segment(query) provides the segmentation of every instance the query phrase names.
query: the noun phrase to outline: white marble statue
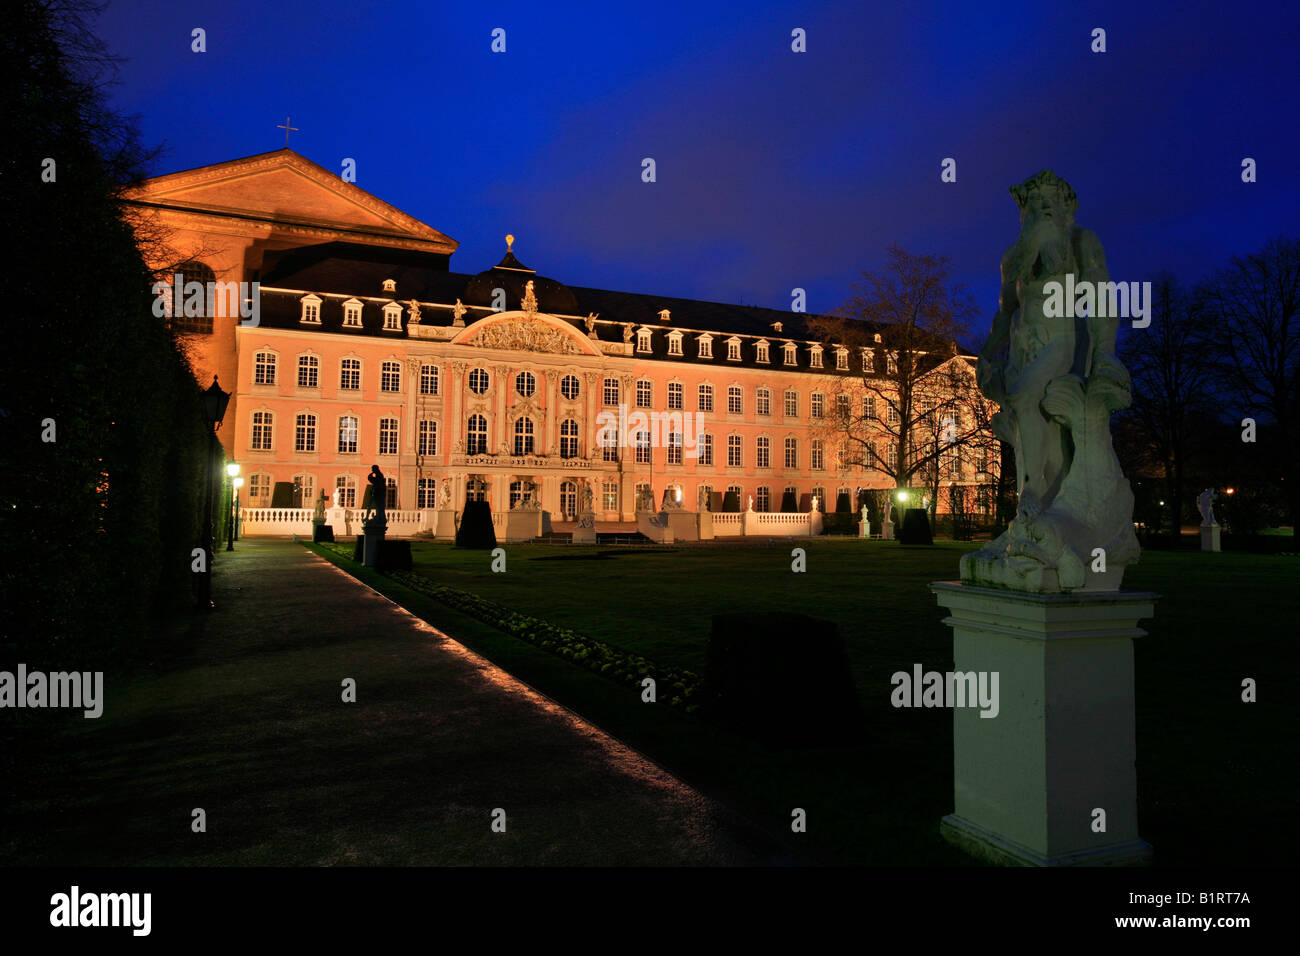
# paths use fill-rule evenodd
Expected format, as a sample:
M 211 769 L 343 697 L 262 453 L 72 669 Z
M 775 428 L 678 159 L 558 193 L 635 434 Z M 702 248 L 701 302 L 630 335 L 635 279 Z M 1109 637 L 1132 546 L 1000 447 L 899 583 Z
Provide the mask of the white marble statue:
M 706 486 L 700 486 L 697 493 L 697 511 L 701 513 L 711 511 L 710 494 Z
M 440 510 L 449 510 L 452 506 L 452 484 L 450 480 L 444 480 L 441 484 L 439 490 L 438 506 Z
M 983 394 L 1001 406 L 991 421 L 994 433 L 1014 447 L 1020 506 L 1007 532 L 984 548 L 961 558 L 961 576 L 964 583 L 1034 592 L 1119 589 L 1125 567 L 1137 561 L 1140 552 L 1132 524 L 1133 496 L 1112 448 L 1110 414 L 1130 404 L 1129 375 L 1114 353 L 1119 318 L 1091 309 L 1077 319 L 1062 301 L 1062 291 L 1109 280 L 1103 250 L 1095 234 L 1074 224 L 1077 196 L 1067 183 L 1046 170 L 1010 190 L 1020 209 L 1022 232 L 1003 257 L 1000 301 L 989 338 L 979 356 L 976 379 Z M 1106 571 L 1099 570 L 1095 552 L 1104 550 Z
M 1202 527 L 1209 527 L 1213 526 L 1217 523 L 1213 511 L 1213 502 L 1217 498 L 1217 494 L 1211 489 L 1207 488 L 1197 497 L 1197 505 L 1202 517 Z
M 811 511 L 816 512 L 820 511 L 820 501 L 819 496 L 814 495 L 811 499 Z
M 747 499 L 747 509 L 745 510 L 752 512 L 753 510 L 753 497 L 751 494 Z

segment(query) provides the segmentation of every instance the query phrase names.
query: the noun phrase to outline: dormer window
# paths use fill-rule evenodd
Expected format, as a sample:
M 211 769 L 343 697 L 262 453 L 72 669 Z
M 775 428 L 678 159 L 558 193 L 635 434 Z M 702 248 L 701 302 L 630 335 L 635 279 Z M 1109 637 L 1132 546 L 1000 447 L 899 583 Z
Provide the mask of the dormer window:
M 660 321 L 665 322 L 669 322 L 671 317 L 670 314 L 670 310 L 664 309 L 658 313 Z
M 823 364 L 822 355 L 824 350 L 819 346 L 812 346 L 810 349 L 810 367 L 815 368 L 822 368 Z
M 637 334 L 637 352 L 650 352 L 652 349 L 652 333 L 650 329 L 646 328 L 640 328 Z
M 698 338 L 698 357 L 704 359 L 710 359 L 713 357 L 712 350 L 712 337 L 708 335 L 703 335 Z
M 848 350 L 844 348 L 836 348 L 836 370 L 847 371 L 849 367 L 848 362 Z
M 874 353 L 871 349 L 862 349 L 862 371 L 869 373 L 874 372 Z
M 344 314 L 343 327 L 348 328 L 362 328 L 362 323 L 361 318 L 362 304 L 359 300 L 351 299 L 343 303 L 343 310 Z
M 392 292 L 396 291 L 396 283 L 394 279 L 384 279 L 382 285 L 382 290 L 386 292 Z
M 383 329 L 386 331 L 401 331 L 401 318 L 402 308 L 396 303 L 391 303 L 384 306 L 384 322 Z
M 670 332 L 668 336 L 668 354 L 674 356 L 680 356 L 683 354 L 682 347 L 682 333 L 678 332 Z
M 784 364 L 788 366 L 795 366 L 797 363 L 797 346 L 793 343 L 787 343 L 783 346 L 784 358 Z
M 780 333 L 783 331 L 783 323 L 780 321 L 776 321 L 771 323 L 771 327 L 775 332 Z
M 770 347 L 768 341 L 760 341 L 755 344 L 756 352 L 756 361 L 765 364 L 770 362 L 769 351 Z
M 301 308 L 300 323 L 320 325 L 320 311 L 321 299 L 312 293 L 301 298 Z
M 733 337 L 727 340 L 727 357 L 728 361 L 741 361 L 741 342 L 739 338 Z

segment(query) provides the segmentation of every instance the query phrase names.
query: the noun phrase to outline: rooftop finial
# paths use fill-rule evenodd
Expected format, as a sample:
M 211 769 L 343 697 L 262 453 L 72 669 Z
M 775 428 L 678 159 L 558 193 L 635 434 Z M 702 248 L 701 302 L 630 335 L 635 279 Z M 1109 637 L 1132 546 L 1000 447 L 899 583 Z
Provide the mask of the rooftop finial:
M 507 251 L 512 253 L 512 245 L 515 237 L 508 233 L 505 237 L 507 244 Z

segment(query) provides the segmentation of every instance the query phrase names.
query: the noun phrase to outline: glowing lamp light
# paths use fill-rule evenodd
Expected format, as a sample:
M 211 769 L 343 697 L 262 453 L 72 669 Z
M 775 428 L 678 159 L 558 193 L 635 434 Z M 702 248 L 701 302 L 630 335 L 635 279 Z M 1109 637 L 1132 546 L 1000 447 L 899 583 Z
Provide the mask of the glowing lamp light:
M 1231 495 L 1235 494 L 1235 489 L 1230 487 L 1226 489 L 1226 494 Z
M 226 465 L 226 469 L 227 473 L 232 479 L 239 475 L 240 469 L 240 464 L 232 462 Z
M 233 478 L 233 487 L 236 489 L 242 488 L 244 484 L 244 478 L 238 476 Z
M 898 500 L 901 502 L 905 502 L 909 500 L 909 496 L 908 492 L 904 491 L 900 491 L 897 495 Z

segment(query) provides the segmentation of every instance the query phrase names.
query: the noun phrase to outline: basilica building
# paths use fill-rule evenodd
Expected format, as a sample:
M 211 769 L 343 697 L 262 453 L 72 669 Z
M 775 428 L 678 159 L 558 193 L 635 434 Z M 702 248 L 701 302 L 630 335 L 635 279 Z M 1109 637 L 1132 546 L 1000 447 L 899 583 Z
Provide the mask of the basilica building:
M 541 252 L 505 236 L 500 262 L 470 275 L 450 270 L 456 241 L 288 149 L 149 179 L 127 198 L 141 229 L 164 238 L 177 274 L 218 290 L 201 309 L 186 308 L 179 296 L 165 295 L 168 318 L 185 336 L 196 377 L 204 387 L 215 377 L 233 396 L 219 434 L 228 458 L 241 464 L 245 507 L 311 507 L 322 493 L 333 507 L 359 507 L 372 463 L 387 476 L 389 509 L 434 509 L 439 501 L 489 500 L 494 512 L 534 502 L 560 522 L 572 520 L 586 492 L 601 522 L 633 522 L 639 504 L 667 499 L 718 509 L 725 494 L 756 512 L 833 507 L 841 494 L 893 486 L 881 470 L 841 464 L 827 420 L 847 398 L 846 384 L 888 367 L 889 356 L 871 349 L 850 350 L 813 339 L 805 314 L 579 287 L 537 274 Z M 947 479 L 978 485 L 982 476 L 958 463 Z

